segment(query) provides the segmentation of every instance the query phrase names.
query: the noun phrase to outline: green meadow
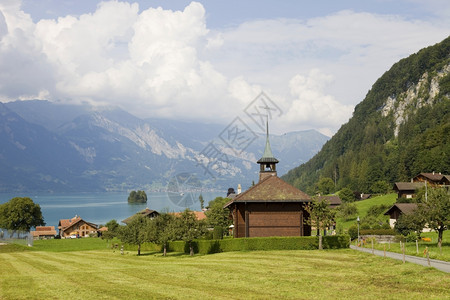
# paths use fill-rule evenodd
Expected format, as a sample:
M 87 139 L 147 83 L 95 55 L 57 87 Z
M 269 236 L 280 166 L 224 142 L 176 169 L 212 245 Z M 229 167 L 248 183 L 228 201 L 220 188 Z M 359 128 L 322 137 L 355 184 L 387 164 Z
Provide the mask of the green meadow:
M 169 257 L 162 257 L 161 253 L 147 252 L 140 256 L 128 251 L 121 255 L 120 251 L 110 249 L 105 241 L 98 239 L 36 241 L 36 247 L 30 248 L 14 245 L 0 246 L 0 299 L 147 299 L 151 298 L 188 299 L 298 299 L 337 299 L 449 299 L 450 275 L 437 270 L 346 249 L 340 250 L 309 250 L 229 252 L 207 255 L 196 255 L 192 257 L 181 253 L 169 253 Z

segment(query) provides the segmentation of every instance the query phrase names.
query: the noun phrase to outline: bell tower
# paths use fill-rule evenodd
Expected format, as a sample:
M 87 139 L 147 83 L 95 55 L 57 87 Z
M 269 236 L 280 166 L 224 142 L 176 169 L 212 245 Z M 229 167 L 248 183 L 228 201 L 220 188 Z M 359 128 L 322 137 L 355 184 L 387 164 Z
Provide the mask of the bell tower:
M 269 138 L 269 134 L 268 121 L 267 119 L 266 128 L 266 143 L 263 155 L 257 162 L 260 166 L 260 171 L 259 182 L 260 182 L 267 177 L 272 176 L 277 176 L 276 167 L 276 165 L 279 161 L 273 156 L 270 145 Z

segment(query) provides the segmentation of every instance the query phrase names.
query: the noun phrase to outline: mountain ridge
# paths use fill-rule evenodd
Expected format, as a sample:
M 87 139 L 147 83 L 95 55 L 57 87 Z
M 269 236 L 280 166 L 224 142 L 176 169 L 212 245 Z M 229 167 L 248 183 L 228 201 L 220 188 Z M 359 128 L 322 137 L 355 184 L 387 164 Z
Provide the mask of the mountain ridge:
M 377 193 L 387 189 L 392 182 L 407 180 L 421 172 L 437 172 L 450 173 L 450 140 L 450 37 L 440 43 L 423 49 L 396 63 L 375 82 L 363 101 L 356 105 L 352 116 L 310 161 L 289 171 L 283 178 L 292 184 L 313 194 L 317 191 L 317 184 L 321 177 L 330 178 L 337 183 L 336 190 L 347 186 L 357 191 Z

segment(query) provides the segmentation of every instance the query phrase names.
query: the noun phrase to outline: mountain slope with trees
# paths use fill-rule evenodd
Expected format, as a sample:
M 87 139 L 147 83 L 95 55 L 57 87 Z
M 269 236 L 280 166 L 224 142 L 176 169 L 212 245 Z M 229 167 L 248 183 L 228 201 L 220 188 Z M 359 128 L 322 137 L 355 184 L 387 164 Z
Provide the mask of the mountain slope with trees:
M 450 37 L 440 43 L 423 49 L 395 64 L 375 82 L 363 101 L 356 106 L 352 118 L 322 147 L 321 151 L 306 163 L 289 171 L 283 178 L 295 186 L 312 194 L 316 192 L 318 183 L 321 178 L 330 178 L 336 183 L 335 191 L 347 186 L 356 191 L 376 193 L 381 192 L 396 181 L 405 181 L 421 172 L 434 172 L 450 173 Z

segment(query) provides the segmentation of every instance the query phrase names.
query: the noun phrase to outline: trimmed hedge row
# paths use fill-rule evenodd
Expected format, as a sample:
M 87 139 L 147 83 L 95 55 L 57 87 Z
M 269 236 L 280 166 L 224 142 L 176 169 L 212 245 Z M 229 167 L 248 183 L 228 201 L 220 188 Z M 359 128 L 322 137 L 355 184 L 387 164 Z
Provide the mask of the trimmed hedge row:
M 266 250 L 313 250 L 318 249 L 318 237 L 313 236 L 307 237 L 270 237 L 248 238 L 234 238 L 219 240 L 197 240 L 192 242 L 194 253 L 205 254 L 209 254 L 222 252 L 239 251 Z M 324 236 L 322 242 L 324 249 L 336 249 L 349 247 L 349 235 L 340 235 L 338 236 Z M 189 253 L 189 243 L 182 241 L 175 241 L 168 244 L 168 251 Z M 144 243 L 140 248 L 145 251 L 162 251 L 162 247 L 159 245 Z M 133 248 L 127 247 L 127 250 L 135 250 L 138 248 L 134 245 Z
M 397 235 L 398 233 L 393 229 L 362 229 L 364 230 L 360 230 L 360 235 Z

